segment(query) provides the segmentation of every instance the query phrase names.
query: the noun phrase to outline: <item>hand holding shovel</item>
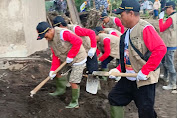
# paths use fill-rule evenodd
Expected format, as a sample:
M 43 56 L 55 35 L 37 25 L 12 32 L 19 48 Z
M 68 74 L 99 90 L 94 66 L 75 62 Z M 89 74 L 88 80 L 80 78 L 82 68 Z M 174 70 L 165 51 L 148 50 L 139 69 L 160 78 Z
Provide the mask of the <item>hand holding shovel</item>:
M 50 76 L 49 76 L 44 80 L 30 92 L 30 96 L 33 97 L 34 93 L 35 95 L 39 89 L 49 80 L 50 80 Z M 63 63 L 52 73 L 55 74 L 63 68 L 66 64 L 66 62 Z

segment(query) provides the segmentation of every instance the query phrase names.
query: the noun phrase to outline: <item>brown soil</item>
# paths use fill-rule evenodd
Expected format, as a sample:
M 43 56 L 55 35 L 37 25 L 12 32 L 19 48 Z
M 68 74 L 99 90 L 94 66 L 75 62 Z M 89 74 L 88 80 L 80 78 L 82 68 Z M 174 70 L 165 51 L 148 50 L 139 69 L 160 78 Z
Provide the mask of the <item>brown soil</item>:
M 98 91 L 97 95 L 91 95 L 85 91 L 86 78 L 83 78 L 81 85 L 81 93 L 79 101 L 80 105 L 80 109 L 65 109 L 65 106 L 68 105 L 71 99 L 71 88 L 67 88 L 66 92 L 63 96 L 53 97 L 48 95 L 49 92 L 53 92 L 55 89 L 55 82 L 50 80 L 43 86 L 33 98 L 30 97 L 30 91 L 43 80 L 47 77 L 50 67 L 50 63 L 46 61 L 35 61 L 33 60 L 25 62 L 17 62 L 27 67 L 20 70 L 0 70 L 0 118 L 109 118 L 110 116 L 109 107 L 109 103 L 107 99 L 107 95 L 111 89 L 115 84 L 114 80 L 109 80 L 106 82 L 101 80 L 101 84 L 102 90 Z M 157 84 L 156 95 L 155 108 L 157 112 L 159 118 L 176 118 L 176 94 L 171 94 L 171 91 L 166 91 L 162 90 L 162 86 L 166 83 L 160 80 L 161 81 Z M 125 107 L 125 118 L 138 118 L 137 109 L 132 101 L 132 103 Z M 43 53 L 37 54 L 32 55 L 34 56 L 40 56 L 43 58 L 49 57 L 49 53 Z M 16 61 L 12 63 L 17 63 Z

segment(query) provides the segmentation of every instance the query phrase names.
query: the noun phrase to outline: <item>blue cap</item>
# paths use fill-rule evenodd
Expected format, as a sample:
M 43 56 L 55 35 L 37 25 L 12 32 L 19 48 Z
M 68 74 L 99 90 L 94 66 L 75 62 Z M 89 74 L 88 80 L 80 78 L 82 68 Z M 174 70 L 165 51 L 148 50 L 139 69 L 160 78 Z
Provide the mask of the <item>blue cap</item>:
M 54 25 L 52 26 L 57 26 L 62 23 L 66 23 L 63 17 L 59 16 L 55 17 L 55 19 L 53 21 Z
M 174 1 L 169 1 L 171 2 L 167 2 L 165 7 L 164 10 L 165 10 L 170 7 L 173 7 L 174 10 L 176 5 Z
M 137 0 L 123 0 L 120 7 L 118 7 L 120 8 L 115 11 L 112 12 L 116 14 L 121 14 L 122 12 L 126 10 L 131 11 L 139 12 L 140 10 L 140 5 Z
M 51 27 L 49 24 L 50 23 L 45 22 L 41 22 L 37 25 L 36 29 L 38 33 L 38 37 L 37 40 L 39 40 L 43 39 L 45 35 L 47 32 Z
M 103 12 L 101 15 L 100 19 L 102 20 L 107 17 L 108 17 L 108 14 L 107 14 Z
M 96 33 L 94 34 L 98 35 L 98 33 L 96 29 L 91 29 Z
M 104 31 L 104 29 L 103 28 L 99 26 L 100 27 L 95 27 L 95 29 L 98 33 L 99 35 L 100 31 Z

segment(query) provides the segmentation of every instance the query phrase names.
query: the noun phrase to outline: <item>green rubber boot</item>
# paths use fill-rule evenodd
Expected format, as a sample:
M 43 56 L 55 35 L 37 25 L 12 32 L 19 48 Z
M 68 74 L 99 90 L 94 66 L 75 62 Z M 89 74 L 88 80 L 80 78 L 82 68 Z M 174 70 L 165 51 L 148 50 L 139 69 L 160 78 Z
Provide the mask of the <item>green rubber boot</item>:
M 101 78 L 105 81 L 107 81 L 107 76 L 101 76 Z M 102 71 L 108 71 L 108 69 L 107 68 L 103 68 Z
M 80 95 L 80 88 L 78 85 L 78 89 L 72 89 L 72 100 L 69 105 L 64 108 L 78 108 L 79 106 L 78 99 Z
M 49 93 L 49 95 L 54 96 L 56 96 L 64 94 L 66 91 L 67 77 L 66 76 L 62 76 L 64 77 L 56 78 L 56 91 L 53 93 Z
M 121 106 L 111 106 L 111 118 L 124 118 L 124 108 Z

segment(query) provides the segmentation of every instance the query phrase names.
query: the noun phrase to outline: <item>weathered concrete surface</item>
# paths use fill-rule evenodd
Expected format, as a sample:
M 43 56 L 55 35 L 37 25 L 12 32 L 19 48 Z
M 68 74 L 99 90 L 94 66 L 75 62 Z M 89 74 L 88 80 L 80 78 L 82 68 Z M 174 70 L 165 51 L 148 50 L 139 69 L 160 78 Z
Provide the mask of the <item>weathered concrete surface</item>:
M 45 21 L 46 19 L 45 6 L 45 1 L 43 0 L 0 0 L 0 13 L 1 17 L 0 22 L 1 27 L 0 28 L 0 42 L 1 40 L 0 47 L 0 57 L 25 57 L 35 52 L 35 51 L 39 51 L 47 48 L 48 46 L 47 41 L 43 40 L 42 41 L 38 41 L 36 40 L 37 36 L 36 29 L 36 25 L 41 21 Z

